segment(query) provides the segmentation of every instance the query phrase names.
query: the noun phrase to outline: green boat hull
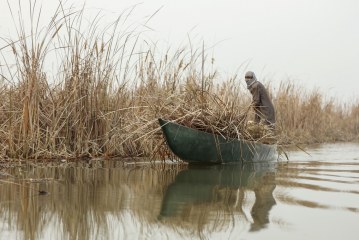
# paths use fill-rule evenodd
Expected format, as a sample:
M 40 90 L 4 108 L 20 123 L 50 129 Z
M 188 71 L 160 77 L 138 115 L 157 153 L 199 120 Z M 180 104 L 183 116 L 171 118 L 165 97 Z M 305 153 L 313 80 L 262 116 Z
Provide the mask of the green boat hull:
M 167 143 L 172 152 L 183 161 L 190 163 L 205 163 L 209 164 L 253 162 L 273 161 L 278 159 L 277 149 L 276 145 L 270 145 L 238 139 L 227 139 L 222 136 L 201 131 L 184 126 L 167 120 L 159 119 L 159 121 Z

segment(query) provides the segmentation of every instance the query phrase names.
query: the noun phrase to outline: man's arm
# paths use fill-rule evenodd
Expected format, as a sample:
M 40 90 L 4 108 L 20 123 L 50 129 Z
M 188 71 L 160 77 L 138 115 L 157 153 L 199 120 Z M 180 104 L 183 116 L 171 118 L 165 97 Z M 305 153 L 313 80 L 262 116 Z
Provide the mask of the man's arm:
M 252 104 L 256 107 L 260 106 L 261 105 L 260 102 L 260 90 L 258 86 L 255 86 L 257 87 L 253 87 L 251 90 L 252 98 Z
M 252 100 L 252 104 L 255 111 L 255 116 L 254 121 L 255 123 L 259 123 L 261 118 L 260 115 L 261 114 L 259 109 L 261 104 L 260 99 L 260 90 L 258 86 L 251 88 Z

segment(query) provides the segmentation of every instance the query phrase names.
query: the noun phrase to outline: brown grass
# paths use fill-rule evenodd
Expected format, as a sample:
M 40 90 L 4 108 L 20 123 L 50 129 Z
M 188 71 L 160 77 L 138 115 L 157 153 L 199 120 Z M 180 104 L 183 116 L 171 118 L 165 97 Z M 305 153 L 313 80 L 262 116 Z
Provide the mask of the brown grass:
M 309 143 L 307 144 L 315 143 L 358 140 L 358 133 L 359 116 L 357 110 L 359 103 L 355 102 L 349 105 L 343 104 L 332 98 L 328 100 L 324 100 L 325 96 L 317 90 L 314 90 L 309 92 L 297 87 L 292 82 L 282 83 L 275 96 L 275 102 L 282 143 Z
M 35 24 L 28 30 L 20 20 L 17 24 L 18 35 L 15 40 L 6 40 L 1 51 L 2 55 L 0 85 L 0 157 L 6 158 L 50 159 L 55 158 L 104 157 L 118 156 L 123 157 L 141 157 L 164 158 L 168 155 L 157 121 L 159 117 L 168 118 L 193 127 L 230 137 L 240 137 L 261 142 L 267 133 L 255 134 L 262 129 L 252 131 L 247 125 L 253 114 L 250 105 L 250 95 L 248 91 L 240 87 L 240 80 L 236 76 L 229 79 L 220 79 L 216 71 L 205 69 L 212 64 L 208 61 L 204 45 L 201 49 L 185 48 L 160 54 L 155 44 L 147 44 L 145 49 L 140 43 L 149 42 L 142 38 L 142 30 L 137 26 L 126 27 L 126 17 L 131 11 L 123 13 L 114 23 L 103 29 L 99 28 L 99 18 L 95 18 L 89 25 L 84 27 L 83 18 L 84 10 L 66 10 L 61 4 L 49 24 L 43 28 Z M 290 144 L 353 140 L 359 134 L 359 102 L 347 106 L 333 100 L 324 100 L 325 96 L 318 91 L 305 91 L 291 82 L 283 82 L 276 91 L 269 87 L 277 112 L 277 138 L 279 144 Z M 59 63 L 56 74 L 50 74 L 44 65 L 55 57 Z

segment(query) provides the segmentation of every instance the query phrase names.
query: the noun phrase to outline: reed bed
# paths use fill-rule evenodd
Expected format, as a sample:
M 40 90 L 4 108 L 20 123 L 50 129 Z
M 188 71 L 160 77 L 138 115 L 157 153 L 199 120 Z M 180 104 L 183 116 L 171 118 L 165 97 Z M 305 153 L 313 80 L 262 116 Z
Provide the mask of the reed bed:
M 34 24 L 27 30 L 20 17 L 19 23 L 15 23 L 18 34 L 14 39 L 3 39 L 0 82 L 0 158 L 5 159 L 71 159 L 101 157 L 148 157 L 152 159 L 164 159 L 171 156 L 163 138 L 157 121 L 159 117 L 170 119 L 189 126 L 228 137 L 239 137 L 255 141 L 267 142 L 275 140 L 279 144 L 291 144 L 353 140 L 359 134 L 359 101 L 348 106 L 334 100 L 324 100 L 325 96 L 318 91 L 306 91 L 289 81 L 283 82 L 276 91 L 267 83 L 277 114 L 277 128 L 274 133 L 262 127 L 248 123 L 253 117 L 250 94 L 243 86 L 242 79 L 235 76 L 226 79 L 214 70 L 212 63 L 208 58 L 204 44 L 196 49 L 190 46 L 163 52 L 142 35 L 144 28 L 126 22 L 133 9 L 126 11 L 109 26 L 100 29 L 100 17 L 95 18 L 88 26 L 84 24 L 84 10 L 65 9 L 61 4 L 46 27 Z M 56 58 L 57 69 L 50 73 L 45 65 Z M 37 16 L 35 5 L 30 16 Z

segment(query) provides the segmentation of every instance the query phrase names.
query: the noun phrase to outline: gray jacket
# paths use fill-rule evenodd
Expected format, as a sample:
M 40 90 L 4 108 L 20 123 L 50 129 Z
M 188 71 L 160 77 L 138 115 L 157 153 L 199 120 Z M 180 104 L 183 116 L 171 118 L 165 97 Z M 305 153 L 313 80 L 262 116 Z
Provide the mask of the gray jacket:
M 275 112 L 274 107 L 268 93 L 263 84 L 258 81 L 256 81 L 248 87 L 251 93 L 253 98 L 253 102 L 252 103 L 254 107 L 255 113 L 255 122 L 258 123 L 260 122 L 261 118 L 264 119 L 264 123 L 268 125 L 274 125 L 275 123 Z

